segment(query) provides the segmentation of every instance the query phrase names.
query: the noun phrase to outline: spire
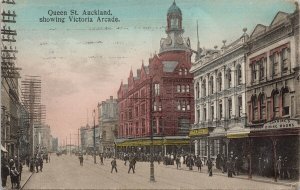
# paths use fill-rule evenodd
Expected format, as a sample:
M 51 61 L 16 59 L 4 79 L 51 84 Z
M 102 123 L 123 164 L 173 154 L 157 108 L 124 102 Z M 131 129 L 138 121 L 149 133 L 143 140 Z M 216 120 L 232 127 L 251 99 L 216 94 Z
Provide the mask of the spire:
M 200 46 L 199 38 L 198 29 L 198 19 L 197 22 L 197 52 L 199 52 Z

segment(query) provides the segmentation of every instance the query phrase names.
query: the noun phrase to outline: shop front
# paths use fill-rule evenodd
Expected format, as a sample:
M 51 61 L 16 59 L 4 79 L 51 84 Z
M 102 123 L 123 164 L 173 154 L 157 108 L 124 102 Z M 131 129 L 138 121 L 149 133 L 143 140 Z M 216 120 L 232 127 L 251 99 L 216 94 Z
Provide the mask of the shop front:
M 202 160 L 206 160 L 208 155 L 208 138 L 209 132 L 208 128 L 198 128 L 196 129 L 191 129 L 189 133 L 189 136 L 194 145 L 194 150 L 195 155 L 199 155 L 200 156 Z
M 253 163 L 252 168 L 253 172 L 259 175 L 270 177 L 274 177 L 276 182 L 278 178 L 281 179 L 299 179 L 299 161 L 300 153 L 299 148 L 300 130 L 299 121 L 290 119 L 281 119 L 279 120 L 275 120 L 271 122 L 265 123 L 264 125 L 256 127 L 251 129 L 249 136 L 251 138 L 252 152 L 251 158 Z M 281 167 L 278 166 L 280 162 Z

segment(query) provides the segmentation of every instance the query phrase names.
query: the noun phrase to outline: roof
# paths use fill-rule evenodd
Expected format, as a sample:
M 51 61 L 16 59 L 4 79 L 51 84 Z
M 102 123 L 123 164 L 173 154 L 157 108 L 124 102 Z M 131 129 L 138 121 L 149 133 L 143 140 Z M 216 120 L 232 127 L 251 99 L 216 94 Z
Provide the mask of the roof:
M 166 14 L 177 14 L 182 15 L 180 8 L 176 5 L 175 0 L 174 0 L 173 4 L 171 6 L 168 10 L 168 13 Z
M 178 61 L 162 61 L 163 67 L 163 71 L 166 72 L 173 72 L 176 67 L 177 67 L 178 63 Z

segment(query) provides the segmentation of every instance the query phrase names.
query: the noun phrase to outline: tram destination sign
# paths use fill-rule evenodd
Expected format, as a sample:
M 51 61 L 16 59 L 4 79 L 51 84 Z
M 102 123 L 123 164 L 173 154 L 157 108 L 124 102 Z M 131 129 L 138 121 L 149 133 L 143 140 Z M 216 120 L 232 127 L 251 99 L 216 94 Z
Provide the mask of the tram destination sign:
M 296 120 L 285 119 L 281 119 L 279 120 L 275 120 L 264 124 L 262 128 L 259 129 L 275 129 L 290 128 L 294 128 L 299 127 L 299 125 Z

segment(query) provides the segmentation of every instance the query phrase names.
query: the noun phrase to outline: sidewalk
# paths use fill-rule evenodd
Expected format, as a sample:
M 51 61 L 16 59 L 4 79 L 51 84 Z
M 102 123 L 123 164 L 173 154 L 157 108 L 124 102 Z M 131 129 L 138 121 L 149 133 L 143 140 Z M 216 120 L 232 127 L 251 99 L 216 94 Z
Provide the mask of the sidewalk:
M 250 180 L 259 182 L 275 184 L 284 185 L 290 187 L 294 187 L 298 189 L 299 189 L 300 185 L 299 186 L 299 181 L 293 180 L 280 180 L 278 179 L 276 183 L 274 180 L 274 178 L 269 178 L 261 176 L 253 175 L 252 174 L 252 179 L 248 179 L 248 175 L 242 174 L 241 174 L 237 176 L 232 176 L 235 178 L 246 180 Z M 213 175 L 227 177 L 227 173 L 223 173 L 219 170 L 214 168 L 213 171 Z M 189 168 L 184 165 L 183 167 L 178 170 L 180 170 L 200 173 L 197 171 L 197 167 L 195 167 L 194 165 L 193 170 L 189 170 Z M 208 176 L 207 168 L 208 167 L 204 166 L 201 171 L 202 174 L 207 174 Z M 165 167 L 173 169 L 177 169 L 176 166 L 177 165 L 164 165 Z
M 23 169 L 21 176 L 20 187 L 21 187 L 20 189 L 24 188 L 23 187 L 30 178 L 33 173 L 30 172 L 28 167 L 25 165 L 24 164 Z M 5 190 L 11 189 L 11 180 L 9 175 L 7 179 L 7 184 L 5 185 L 8 185 L 4 188 L 2 189 L 7 189 Z M 15 187 L 14 189 L 16 189 Z

